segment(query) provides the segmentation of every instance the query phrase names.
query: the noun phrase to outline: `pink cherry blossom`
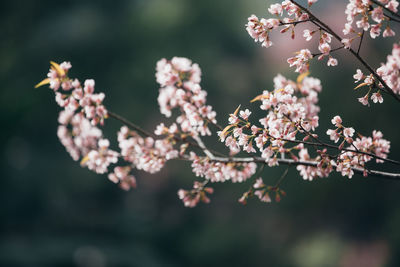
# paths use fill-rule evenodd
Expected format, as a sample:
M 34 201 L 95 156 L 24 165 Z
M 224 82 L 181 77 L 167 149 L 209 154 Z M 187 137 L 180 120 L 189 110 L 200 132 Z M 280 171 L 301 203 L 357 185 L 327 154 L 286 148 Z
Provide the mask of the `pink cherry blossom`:
M 330 140 L 334 141 L 336 143 L 340 140 L 340 136 L 336 130 L 328 129 L 326 133 L 326 134 L 330 136 Z
M 282 15 L 283 10 L 281 5 L 277 3 L 275 4 L 270 4 L 272 5 L 268 8 L 268 12 L 269 12 L 274 15 Z
M 351 48 L 351 44 L 352 40 L 347 38 L 345 38 L 341 40 L 341 41 L 344 46 L 344 48 L 349 49 Z
M 245 120 L 247 121 L 249 117 L 251 114 L 251 112 L 247 109 L 244 111 L 241 110 L 239 113 L 240 117 Z
M 343 129 L 343 133 L 345 137 L 352 137 L 355 131 L 353 128 L 349 127 L 350 128 L 345 128 Z
M 391 37 L 395 36 L 395 32 L 388 26 L 387 26 L 384 31 L 383 33 L 383 37 Z
M 331 121 L 332 124 L 339 128 L 339 127 L 343 126 L 340 124 L 342 124 L 342 120 L 340 116 L 336 115 L 338 116 L 334 116 L 334 117 Z
M 379 91 L 377 92 L 372 94 L 371 99 L 374 103 L 383 103 L 383 98 Z
M 359 69 L 357 69 L 356 72 L 355 76 L 354 74 L 353 77 L 355 79 L 355 83 L 356 83 L 363 79 L 364 77 L 364 76 L 363 72 Z
M 368 105 L 369 107 L 368 97 L 369 99 L 369 94 L 366 94 L 364 97 L 358 98 L 358 101 L 364 105 Z
M 329 57 L 328 62 L 327 60 L 327 65 L 330 66 L 337 66 L 338 64 L 338 60 L 332 57 Z
M 312 31 L 308 30 L 310 29 L 305 29 L 303 32 L 303 37 L 307 38 L 306 39 L 306 41 L 310 41 L 312 39 L 312 35 L 316 32 Z

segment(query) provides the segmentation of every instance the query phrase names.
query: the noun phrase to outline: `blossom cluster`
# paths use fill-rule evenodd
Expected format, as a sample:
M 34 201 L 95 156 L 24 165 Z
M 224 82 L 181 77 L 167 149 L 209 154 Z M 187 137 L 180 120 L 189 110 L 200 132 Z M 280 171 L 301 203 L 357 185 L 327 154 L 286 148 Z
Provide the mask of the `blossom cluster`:
M 265 202 L 267 203 L 272 202 L 271 195 L 271 194 L 275 194 L 274 198 L 277 203 L 281 200 L 281 196 L 285 196 L 286 192 L 279 188 L 279 186 L 269 186 L 265 185 L 263 179 L 259 177 L 248 191 L 244 192 L 242 196 L 239 200 L 240 203 L 245 204 L 246 204 L 248 199 L 252 196 L 256 196 L 261 202 Z
M 207 92 L 203 90 L 200 85 L 201 77 L 201 71 L 198 64 L 192 64 L 192 61 L 186 58 L 179 57 L 175 57 L 170 60 L 163 59 L 157 62 L 156 73 L 156 78 L 161 87 L 159 92 L 158 101 L 161 113 L 168 117 L 172 114 L 171 110 L 178 107 L 181 113 L 175 120 L 180 126 L 183 132 L 189 133 L 192 135 L 211 135 L 211 131 L 208 127 L 208 123 L 216 123 L 216 114 L 212 107 L 206 104 L 206 100 Z
M 97 125 L 99 123 L 103 124 L 104 120 L 107 116 L 107 111 L 102 103 L 105 97 L 104 93 L 94 94 L 95 82 L 91 79 L 85 80 L 83 88 L 78 79 L 70 79 L 67 74 L 72 65 L 68 62 L 64 62 L 59 65 L 59 64 L 52 62 L 52 66 L 47 75 L 48 78 L 42 81 L 38 86 L 40 86 L 48 83 L 50 88 L 54 90 L 57 104 L 61 107 L 68 111 L 77 112 L 81 109 L 87 119 L 89 119 L 93 125 Z
M 374 130 L 371 137 L 366 137 L 359 134 L 355 141 L 353 138 L 355 131 L 352 127 L 344 127 L 342 124 L 342 120 L 339 116 L 335 116 L 332 120 L 332 124 L 335 125 L 336 129 L 329 129 L 326 134 L 336 143 L 343 138 L 342 142 L 339 146 L 340 150 L 346 143 L 349 145 L 346 150 L 341 152 L 337 158 L 332 164 L 336 164 L 336 171 L 340 172 L 344 176 L 352 177 L 354 173 L 353 168 L 364 169 L 364 175 L 367 176 L 368 174 L 365 168 L 365 164 L 374 158 L 370 154 L 377 156 L 375 158 L 377 163 L 381 163 L 385 162 L 381 158 L 386 159 L 390 148 L 390 142 L 384 139 L 383 138 L 383 134 L 379 131 Z
M 135 188 L 136 186 L 136 178 L 131 174 L 132 168 L 131 166 L 116 166 L 113 172 L 108 175 L 109 180 L 115 183 L 119 183 L 119 185 L 122 189 L 127 191 L 131 188 Z
M 216 124 L 216 114 L 212 107 L 206 104 L 206 92 L 200 88 L 200 67 L 188 59 L 175 57 L 170 60 L 162 59 L 157 64 L 156 80 L 160 85 L 158 101 L 161 113 L 168 117 L 172 116 L 172 109 L 179 109 L 180 113 L 174 122 L 168 128 L 163 122 L 158 125 L 153 134 L 147 132 L 121 118 L 122 122 L 130 126 L 122 126 L 117 136 L 119 152 L 110 149 L 110 141 L 104 137 L 100 127 L 109 116 L 118 119 L 119 116 L 107 110 L 103 104 L 105 94 L 101 93 L 94 93 L 95 80 L 85 80 L 82 87 L 79 80 L 69 78 L 68 73 L 72 65 L 67 62 L 60 64 L 52 62 L 47 78 L 36 86 L 48 84 L 54 92 L 57 104 L 63 108 L 60 112 L 58 118 L 59 125 L 57 134 L 61 142 L 74 160 L 80 160 L 81 165 L 97 173 L 108 173 L 108 178 L 125 190 L 136 187 L 136 178 L 131 172 L 136 169 L 151 173 L 160 171 L 168 160 L 179 159 L 190 161 L 193 173 L 198 177 L 204 178 L 203 182 L 196 181 L 192 190 L 179 190 L 178 195 L 186 207 L 194 207 L 201 201 L 207 203 L 211 200 L 207 195 L 213 193 L 213 189 L 205 185 L 216 182 L 245 182 L 255 175 L 260 157 L 255 157 L 242 159 L 233 157 L 242 151 L 251 154 L 260 153 L 262 162 L 274 167 L 282 162 L 294 164 L 304 180 L 312 180 L 317 177 L 326 177 L 334 170 L 350 178 L 354 175 L 354 171 L 363 172 L 366 177 L 369 173 L 365 164 L 373 159 L 378 163 L 384 162 L 390 150 L 390 142 L 384 139 L 382 132 L 374 130 L 371 137 L 363 136 L 355 131 L 353 127 L 344 126 L 340 116 L 335 116 L 331 121 L 334 127 L 326 132 L 333 144 L 328 144 L 321 141 L 316 133 L 319 121 L 318 95 L 322 89 L 320 80 L 308 76 L 308 60 L 313 57 L 308 50 L 302 50 L 290 63 L 296 66 L 301 73 L 295 82 L 279 74 L 274 79 L 273 91 L 266 90 L 250 102 L 260 101 L 260 110 L 266 112 L 256 123 L 252 122 L 252 111 L 239 107 L 228 117 L 228 125 L 217 133 L 220 139 L 230 151 L 230 157 L 217 157 L 202 143 L 201 136 L 211 134 L 208 124 Z M 400 45 L 396 44 L 386 63 L 376 71 L 382 78 L 396 93 L 400 92 L 399 79 Z M 273 193 L 277 202 L 286 193 L 279 188 L 280 179 L 276 186 L 266 186 L 261 177 L 254 181 L 252 187 L 238 200 L 244 204 L 250 196 L 256 196 L 261 202 L 270 202 Z M 355 88 L 367 85 L 371 88 L 360 102 L 368 104 L 369 94 L 372 89 L 378 90 L 370 96 L 372 101 L 381 103 L 383 99 L 380 93 L 382 85 L 376 82 L 372 74 L 365 76 L 359 68 L 354 76 L 357 82 L 364 81 Z M 271 6 L 270 12 L 279 15 L 285 10 L 299 20 L 303 13 L 288 1 Z M 332 35 L 320 31 L 320 58 L 329 56 L 328 62 L 334 60 L 329 54 Z M 313 32 L 307 32 L 307 38 L 312 38 Z M 205 156 L 198 155 L 199 149 Z M 310 6 L 317 1 L 309 1 Z M 314 148 L 310 154 L 309 147 Z
M 156 140 L 150 137 L 144 139 L 135 132 L 128 129 L 125 125 L 118 134 L 118 140 L 121 151 L 120 153 L 110 149 L 110 141 L 103 136 L 103 132 L 98 126 L 98 124 L 103 125 L 105 120 L 108 116 L 107 110 L 102 103 L 105 95 L 102 93 L 94 94 L 95 81 L 91 79 L 85 80 L 83 88 L 78 79 L 72 79 L 68 77 L 68 72 L 71 67 L 71 63 L 67 62 L 59 64 L 51 62 L 52 65 L 48 74 L 48 78 L 39 83 L 37 87 L 48 83 L 50 87 L 55 93 L 56 101 L 63 109 L 59 114 L 58 120 L 60 124 L 57 133 L 61 142 L 74 160 L 81 160 L 81 165 L 99 174 L 108 173 L 111 165 L 116 165 L 120 156 L 127 162 L 131 164 L 127 166 L 115 166 L 112 172 L 108 174 L 108 178 L 125 190 L 136 187 L 136 179 L 131 173 L 133 168 L 141 169 L 152 173 L 161 169 L 164 165 L 166 160 L 177 157 L 177 151 L 172 149 L 172 145 L 169 141 L 164 139 Z
M 123 126 L 118 133 L 118 140 L 121 151 L 121 155 L 125 161 L 130 163 L 138 169 L 143 170 L 150 173 L 154 173 L 160 171 L 168 160 L 173 159 L 178 157 L 178 151 L 174 149 L 172 140 L 166 138 L 155 140 L 151 137 L 142 138 L 137 132 L 130 130 L 127 126 Z
M 367 94 L 362 97 L 358 98 L 358 101 L 364 105 L 368 105 L 369 107 L 369 99 L 371 98 L 371 100 L 375 103 L 380 102 L 378 103 L 383 103 L 383 98 L 380 92 L 379 88 L 376 88 L 375 83 L 375 79 L 372 74 L 366 75 L 359 69 L 356 69 L 356 74 L 352 75 L 355 80 L 355 84 L 361 81 L 363 82 L 359 84 L 354 88 L 357 89 L 361 87 L 368 86 L 369 88 Z M 375 92 L 370 96 L 371 91 L 374 87 L 378 90 Z
M 233 183 L 246 181 L 249 178 L 256 172 L 257 164 L 253 162 L 249 163 L 239 163 L 229 162 L 231 163 L 215 162 L 208 158 L 202 158 L 198 156 L 192 151 L 189 158 L 193 161 L 191 165 L 194 172 L 196 176 L 205 177 L 205 179 L 214 182 L 219 182 L 232 181 Z
M 383 37 L 390 37 L 395 35 L 395 33 L 389 25 L 390 19 L 384 12 L 384 8 L 378 5 L 374 6 L 371 1 L 359 0 L 349 0 L 349 3 L 347 4 L 345 12 L 347 21 L 343 30 L 344 35 L 348 35 L 352 33 L 357 35 L 355 37 L 343 39 L 342 42 L 346 48 L 350 48 L 352 41 L 362 35 L 355 29 L 360 29 L 363 32 L 367 32 L 369 31 L 371 38 L 375 39 L 377 37 L 381 34 L 381 30 L 384 26 Z M 378 0 L 378 2 L 384 5 L 385 9 L 389 10 L 393 12 L 397 12 L 397 8 L 399 4 L 397 0 Z M 353 27 L 355 23 L 356 28 Z
M 280 25 L 280 21 L 277 19 L 264 19 L 259 20 L 257 16 L 253 15 L 252 15 L 248 18 L 248 22 L 246 25 L 246 29 L 250 36 L 257 42 L 261 42 L 263 47 L 268 47 L 272 46 L 273 43 L 270 41 L 269 34 L 270 31 L 276 28 Z M 275 11 L 278 12 L 282 12 L 280 7 L 280 11 Z
M 322 60 L 324 57 L 328 56 L 327 66 L 336 66 L 338 63 L 337 59 L 332 57 L 330 54 L 331 50 L 332 35 L 322 30 L 315 30 L 311 31 L 308 29 L 303 30 L 303 35 L 306 39 L 306 41 L 310 41 L 315 33 L 319 31 L 319 42 L 318 49 L 320 52 L 318 59 L 318 60 Z
M 104 119 L 107 118 L 107 111 L 102 103 L 105 96 L 103 93 L 94 94 L 95 80 L 85 80 L 83 88 L 78 79 L 72 79 L 68 77 L 68 72 L 72 66 L 69 62 L 64 62 L 60 64 L 51 61 L 51 66 L 46 79 L 39 83 L 36 87 L 46 84 L 55 92 L 55 98 L 58 105 L 64 109 L 59 114 L 58 120 L 60 124 L 57 132 L 59 139 L 74 160 L 82 159 L 81 164 L 98 173 L 107 173 L 109 165 L 117 162 L 119 154 L 115 151 L 109 149 L 109 141 L 103 137 L 102 130 L 95 125 L 104 123 Z
M 387 85 L 393 90 L 393 92 L 400 95 L 400 44 L 395 43 L 393 46 L 392 54 L 388 56 L 387 55 L 387 59 L 386 63 L 382 64 L 377 70 L 377 74 L 382 77 L 382 78 Z
M 351 127 L 342 126 L 342 120 L 338 115 L 332 119 L 332 123 L 337 128 L 328 130 L 327 134 L 334 143 L 342 141 L 338 147 L 332 146 L 341 152 L 338 156 L 329 155 L 327 148 L 332 147 L 320 141 L 314 132 L 318 125 L 318 94 L 321 90 L 320 80 L 302 75 L 296 82 L 288 80 L 279 74 L 274 80 L 274 92 L 265 91 L 254 99 L 262 101 L 260 108 L 267 111 L 267 115 L 259 120 L 261 127 L 249 121 L 250 112 L 247 108 L 245 111 L 237 109 L 229 118 L 229 124 L 224 130 L 219 132 L 220 139 L 234 153 L 238 153 L 241 149 L 248 153 L 256 153 L 253 142 L 269 166 L 279 165 L 279 159 L 288 156 L 296 161 L 315 162 L 314 166 L 298 165 L 297 169 L 305 180 L 311 180 L 317 177 L 326 177 L 335 169 L 343 175 L 352 178 L 355 168 L 365 170 L 365 164 L 372 159 L 373 154 L 379 163 L 388 156 L 390 142 L 382 138 L 382 134 L 377 131 L 373 131 L 373 137 L 363 137 L 359 135 L 354 141 L 355 130 Z M 306 148 L 307 140 L 317 140 L 309 145 L 315 145 L 323 147 L 315 151 L 316 157 L 312 158 Z M 343 149 L 345 144 L 350 145 Z
M 286 0 L 280 3 L 272 4 L 268 9 L 269 13 L 276 16 L 283 16 L 284 10 L 288 16 L 281 19 L 269 18 L 271 19 L 260 19 L 256 16 L 252 15 L 248 18 L 248 22 L 246 25 L 246 29 L 250 36 L 257 42 L 257 41 L 261 42 L 263 47 L 269 47 L 273 44 L 269 37 L 270 32 L 280 26 L 283 26 L 281 33 L 284 33 L 291 30 L 291 35 L 294 40 L 295 36 L 295 28 L 298 24 L 313 20 L 308 13 L 304 11 L 291 1 Z M 315 30 L 305 29 L 303 35 L 307 41 L 311 40 L 315 34 L 319 33 L 319 42 L 318 49 L 320 52 L 318 57 L 319 61 L 328 56 L 327 66 L 336 66 L 338 63 L 337 59 L 330 56 L 331 49 L 332 35 L 322 29 Z M 303 73 L 308 71 L 309 67 L 309 62 L 313 57 L 313 55 L 309 49 L 302 49 L 296 53 L 296 56 L 289 58 L 287 61 L 291 67 L 296 66 L 296 72 Z M 317 1 L 308 1 L 309 7 Z
M 271 166 L 277 165 L 278 154 L 283 155 L 287 153 L 292 154 L 292 149 L 285 146 L 288 141 L 295 140 L 296 135 L 299 131 L 296 126 L 296 123 L 302 121 L 303 127 L 308 130 L 315 129 L 318 125 L 318 116 L 319 108 L 316 104 L 318 101 L 318 94 L 321 90 L 320 80 L 303 75 L 295 82 L 287 79 L 281 75 L 274 77 L 274 90 L 272 92 L 265 90 L 262 95 L 257 96 L 253 101 L 261 101 L 261 109 L 267 111 L 267 115 L 259 120 L 262 127 L 252 124 L 249 120 L 250 113 L 248 110 L 232 113 L 229 118 L 229 124 L 224 130 L 219 132 L 219 136 L 222 142 L 231 149 L 232 152 L 239 152 L 241 146 L 244 152 L 253 153 L 257 151 L 254 148 L 253 141 L 267 163 Z
M 387 56 L 387 61 L 380 66 L 376 71 L 377 75 L 379 75 L 390 89 L 396 94 L 400 95 L 400 44 L 395 43 L 392 50 L 392 54 Z M 365 105 L 369 105 L 369 98 L 375 103 L 383 103 L 383 97 L 381 93 L 383 86 L 380 82 L 376 82 L 376 78 L 372 74 L 366 75 L 358 68 L 356 72 L 353 76 L 355 83 L 359 83 L 355 89 L 357 89 L 361 87 L 368 86 L 369 88 L 368 92 L 362 97 L 358 98 L 359 102 Z M 374 90 L 373 94 L 370 92 Z

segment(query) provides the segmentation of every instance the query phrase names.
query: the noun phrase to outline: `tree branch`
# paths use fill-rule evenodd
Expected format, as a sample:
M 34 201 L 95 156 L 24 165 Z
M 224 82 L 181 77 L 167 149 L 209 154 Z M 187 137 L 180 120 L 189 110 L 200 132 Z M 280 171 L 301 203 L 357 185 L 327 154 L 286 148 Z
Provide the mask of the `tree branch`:
M 315 19 L 308 19 L 299 21 L 287 22 L 281 22 L 280 21 L 279 26 L 291 25 L 295 25 L 300 24 L 306 22 L 312 21 Z
M 250 162 L 267 164 L 264 158 L 259 157 L 255 157 L 239 158 L 235 157 L 215 156 L 214 154 L 223 155 L 216 151 L 211 152 L 204 144 L 200 137 L 196 137 L 191 137 L 198 143 L 194 143 L 180 138 L 174 137 L 176 141 L 181 142 L 185 142 L 194 147 L 201 149 L 204 153 L 210 160 L 215 162 L 234 163 L 248 163 Z M 336 149 L 340 151 L 346 151 L 363 154 L 386 161 L 396 164 L 400 164 L 400 162 L 394 160 L 386 159 L 382 158 L 378 156 L 367 152 L 357 151 L 352 150 L 343 148 L 339 150 L 339 147 L 332 145 L 323 143 L 317 139 L 318 143 L 314 143 L 305 141 L 281 139 L 281 140 L 289 142 L 298 143 L 302 143 L 308 145 L 327 147 Z M 157 138 L 155 135 L 145 130 L 121 116 L 113 112 L 108 111 L 109 118 L 110 117 L 120 121 L 125 124 L 132 129 L 137 131 L 141 133 L 146 136 Z M 318 162 L 310 161 L 297 161 L 290 159 L 283 159 L 277 159 L 278 164 L 291 165 L 295 166 L 298 165 L 317 167 Z M 374 170 L 367 170 L 368 174 L 374 176 L 378 176 L 383 177 L 389 179 L 393 179 L 400 180 L 400 173 L 391 173 Z M 362 175 L 365 170 L 358 168 L 351 168 L 354 172 Z M 336 164 L 333 164 L 333 167 L 336 168 Z M 181 159 L 189 159 L 184 157 Z
M 196 141 L 199 146 L 203 151 L 206 155 L 208 157 L 212 160 L 213 158 L 214 160 L 214 156 L 205 145 L 202 140 L 199 136 L 193 136 L 192 138 Z

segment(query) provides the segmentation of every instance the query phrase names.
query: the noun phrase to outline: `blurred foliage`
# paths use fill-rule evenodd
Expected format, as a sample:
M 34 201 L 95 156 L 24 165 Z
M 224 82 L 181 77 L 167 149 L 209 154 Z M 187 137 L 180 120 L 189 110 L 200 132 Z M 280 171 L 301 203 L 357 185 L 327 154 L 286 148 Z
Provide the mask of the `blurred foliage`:
M 372 178 L 355 177 L 350 180 L 337 175 L 311 182 L 303 181 L 292 168 L 282 187 L 289 194 L 278 204 L 263 204 L 252 200 L 245 208 L 236 201 L 250 184 L 216 184 L 212 204 L 190 209 L 185 208 L 175 194 L 180 187 L 189 188 L 195 178 L 188 165 L 172 162 L 158 174 L 152 176 L 138 172 L 138 189 L 125 193 L 102 176 L 91 173 L 71 160 L 57 139 L 56 134 L 58 107 L 54 104 L 52 91 L 42 88 L 34 90 L 33 86 L 46 75 L 50 60 L 73 62 L 72 75 L 81 79 L 92 78 L 96 79 L 96 90 L 106 92 L 106 106 L 148 129 L 153 129 L 162 118 L 158 111 L 156 99 L 158 90 L 154 77 L 155 62 L 163 57 L 185 56 L 200 64 L 203 71 L 203 86 L 209 92 L 208 99 L 217 111 L 220 124 L 226 123 L 228 114 L 240 104 L 250 108 L 248 101 L 262 90 L 272 86 L 272 78 L 279 72 L 292 78 L 297 77 L 288 67 L 285 59 L 300 47 L 275 34 L 282 43 L 267 50 L 254 43 L 243 28 L 249 14 L 266 15 L 268 2 L 259 0 L 125 0 L 121 1 L 69 0 L 61 1 L 40 0 L 36 1 L 1 1 L 0 6 L 0 74 L 1 80 L 0 103 L 1 138 L 0 193 L 1 203 L 0 266 L 308 266 L 400 266 L 400 235 L 399 182 Z M 320 97 L 322 137 L 335 114 L 341 115 L 347 125 L 351 125 L 367 135 L 379 128 L 392 143 L 391 158 L 400 158 L 400 143 L 398 103 L 387 97 L 383 105 L 374 105 L 370 108 L 362 107 L 356 100 L 363 92 L 353 92 L 352 74 L 357 66 L 343 52 L 339 54 L 339 68 L 329 68 L 319 62 L 313 63 L 312 75 L 322 79 L 324 89 Z M 391 43 L 367 40 L 362 52 L 375 67 L 391 50 Z M 317 14 L 333 22 L 342 15 L 344 1 L 330 1 L 327 5 L 321 0 L 315 6 Z M 279 167 L 263 171 L 263 179 L 272 185 L 285 169 Z M 106 131 L 112 138 L 120 125 L 109 120 Z M 207 140 L 216 145 L 215 135 Z M 395 170 L 393 166 L 386 166 L 387 170 Z

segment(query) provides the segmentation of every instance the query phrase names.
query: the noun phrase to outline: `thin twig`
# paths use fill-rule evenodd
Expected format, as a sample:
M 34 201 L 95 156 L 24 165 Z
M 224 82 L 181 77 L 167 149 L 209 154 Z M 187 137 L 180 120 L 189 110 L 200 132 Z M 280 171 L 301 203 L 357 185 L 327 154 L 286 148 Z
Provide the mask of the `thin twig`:
M 287 167 L 282 175 L 276 183 L 274 187 L 277 188 L 279 187 L 282 182 L 286 177 L 288 173 L 290 166 L 289 164 L 288 167 Z
M 292 25 L 297 26 L 295 25 L 300 24 L 306 22 L 312 21 L 315 19 L 307 19 L 305 20 L 298 21 L 288 22 L 281 22 L 280 21 L 279 26 Z
M 204 120 L 208 121 L 206 122 L 214 126 L 220 130 L 222 131 L 223 129 L 224 128 L 217 123 L 212 122 L 212 121 L 207 118 Z
M 383 15 L 386 16 L 388 18 L 390 19 L 388 20 L 394 21 L 398 23 L 400 23 L 400 19 L 398 19 L 386 14 Z
M 359 55 L 362 44 L 364 37 L 365 32 L 363 29 L 361 36 L 361 37 L 357 51 L 357 55 Z
M 212 161 L 214 158 L 214 156 L 205 145 L 200 137 L 201 136 L 193 136 L 193 138 L 197 143 L 202 150 L 203 150 L 207 157 L 209 157 Z

